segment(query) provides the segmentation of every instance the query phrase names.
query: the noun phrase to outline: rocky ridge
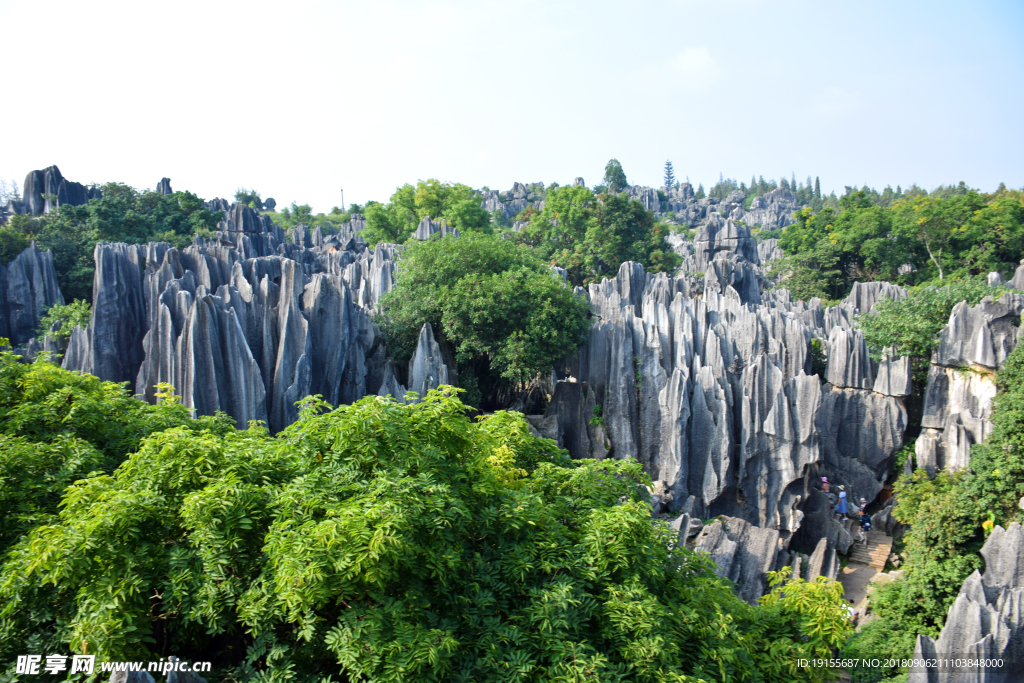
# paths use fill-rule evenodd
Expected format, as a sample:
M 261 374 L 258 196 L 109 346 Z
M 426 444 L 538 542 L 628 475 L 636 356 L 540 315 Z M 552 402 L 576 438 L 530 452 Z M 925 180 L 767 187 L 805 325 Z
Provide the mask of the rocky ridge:
M 912 669 L 908 683 L 1008 683 L 1019 680 L 1020 665 L 1024 658 L 1024 531 L 1016 521 L 1008 529 L 998 526 L 994 528 L 981 551 L 986 563 L 985 573 L 975 571 L 964 583 L 950 611 L 938 640 L 919 634 L 914 654 L 915 659 L 957 658 L 1003 660 L 1006 666 L 987 670 L 974 666 Z

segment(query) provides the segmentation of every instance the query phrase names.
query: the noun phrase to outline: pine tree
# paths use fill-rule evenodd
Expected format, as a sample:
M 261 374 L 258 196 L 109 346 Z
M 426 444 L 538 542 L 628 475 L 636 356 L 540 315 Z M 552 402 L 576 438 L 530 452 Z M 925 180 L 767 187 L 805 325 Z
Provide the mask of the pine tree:
M 667 192 L 673 189 L 675 181 L 673 166 L 671 161 L 667 159 L 664 170 L 664 185 Z
M 821 199 L 820 178 L 815 176 L 814 189 L 814 198 L 819 200 Z
M 795 177 L 795 172 L 791 172 L 791 189 L 795 192 L 798 188 L 797 181 Z

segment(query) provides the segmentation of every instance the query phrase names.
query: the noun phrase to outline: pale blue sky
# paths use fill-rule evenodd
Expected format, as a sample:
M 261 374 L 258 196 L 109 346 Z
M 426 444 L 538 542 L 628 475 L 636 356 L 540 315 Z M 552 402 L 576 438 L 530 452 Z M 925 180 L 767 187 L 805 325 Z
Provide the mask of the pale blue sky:
M 309 202 L 319 212 L 339 203 L 338 187 L 344 186 L 346 201 L 386 200 L 397 185 L 431 177 L 505 190 L 518 180 L 568 183 L 578 174 L 594 185 L 609 157 L 619 158 L 631 183 L 660 185 L 664 160 L 672 159 L 678 177 L 710 185 L 722 174 L 738 178 L 819 175 L 825 191 L 866 183 L 876 186 L 965 182 L 990 191 L 1001 181 L 1024 187 L 1024 10 L 1023 2 L 849 2 L 736 0 L 621 2 L 172 2 L 0 2 L 0 60 L 8 72 L 0 121 L 5 132 L 0 176 L 22 180 L 27 171 L 57 163 L 68 178 L 84 182 L 118 180 L 151 189 L 162 176 L 205 197 L 230 196 L 238 185 L 251 186 L 281 202 Z

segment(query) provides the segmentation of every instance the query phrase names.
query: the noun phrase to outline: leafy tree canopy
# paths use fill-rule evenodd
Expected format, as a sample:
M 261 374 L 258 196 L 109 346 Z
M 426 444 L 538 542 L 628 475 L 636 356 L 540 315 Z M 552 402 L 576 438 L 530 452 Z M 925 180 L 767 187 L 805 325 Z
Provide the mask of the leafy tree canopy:
M 366 208 L 367 227 L 362 236 L 373 246 L 378 242 L 403 243 L 412 235 L 420 221 L 428 216 L 435 220 L 443 219 L 462 232 L 479 232 L 490 233 L 492 216 L 481 207 L 481 202 L 471 187 L 458 183 L 450 184 L 434 179 L 424 181 L 419 181 L 415 187 L 407 184 L 397 188 L 387 204 L 368 202 Z
M 581 344 L 589 324 L 587 303 L 576 297 L 529 248 L 495 236 L 468 233 L 457 239 L 452 238 L 408 243 L 397 268 L 395 288 L 382 299 L 383 322 L 392 352 L 401 364 L 410 359 L 423 324 L 429 322 L 439 339 L 452 345 L 458 365 L 460 384 L 470 390 L 470 401 L 477 405 L 492 405 L 496 390 L 532 379 L 537 373 L 547 372 L 554 363 Z
M 779 246 L 787 255 L 777 270 L 786 276 L 785 286 L 798 298 L 807 299 L 815 296 L 832 301 L 844 297 L 854 281 L 886 280 L 907 285 L 930 283 L 944 284 L 951 279 L 965 279 L 995 271 L 1011 276 L 1024 250 L 1024 193 L 1002 190 L 989 196 L 962 186 L 941 188 L 929 195 L 918 188 L 900 192 L 900 199 L 887 198 L 872 190 L 849 188 L 836 207 L 815 211 L 807 206 L 795 215 L 796 222 L 784 230 Z
M 648 271 L 673 273 L 680 263 L 680 258 L 665 241 L 671 229 L 667 223 L 654 221 L 652 214 L 644 209 L 641 203 L 625 196 L 606 193 L 597 196 L 584 186 L 566 186 L 549 190 L 542 211 L 532 217 L 529 224 L 523 231 L 509 236 L 533 247 L 542 259 L 569 270 L 569 279 L 575 286 L 596 281 L 604 277 L 614 277 L 623 262 L 631 260 L 643 264 Z
M 262 210 L 262 199 L 258 189 L 239 187 L 234 194 L 235 201 L 258 210 Z
M 620 163 L 617 159 L 611 159 L 606 165 L 604 174 L 603 183 L 607 187 L 607 191 L 613 194 L 616 194 L 624 190 L 629 186 L 623 169 Z
M 190 411 L 172 401 L 154 407 L 129 396 L 122 385 L 101 381 L 92 376 L 69 372 L 46 360 L 25 365 L 9 349 L 0 351 L 0 558 L 15 539 L 30 528 L 55 515 L 64 487 L 94 471 L 111 473 L 150 433 L 173 426 L 221 430 L 234 423 L 225 416 L 192 419 Z M 0 349 L 7 346 L 6 340 L 0 339 Z
M 667 523 L 651 520 L 642 468 L 634 460 L 572 461 L 550 441 L 533 438 L 521 414 L 501 412 L 473 422 L 453 392 L 441 391 L 412 406 L 373 396 L 318 416 L 327 405 L 308 398 L 298 421 L 272 439 L 264 429 L 169 428 L 154 433 L 112 474 L 94 474 L 72 484 L 64 494 L 58 519 L 36 527 L 10 552 L 0 571 L 0 654 L 9 662 L 25 651 L 83 652 L 112 660 L 156 659 L 164 653 L 217 662 L 219 680 L 255 680 L 500 681 L 825 681 L 836 672 L 798 665 L 798 659 L 825 657 L 849 632 L 838 584 L 823 578 L 811 583 L 772 574 L 773 591 L 755 607 L 739 600 L 705 557 L 679 547 Z
M 67 342 L 76 326 L 80 326 L 84 329 L 89 324 L 91 317 L 91 307 L 87 301 L 79 299 L 67 304 L 57 304 L 51 307 L 41 319 L 39 341 L 42 342 L 45 336 L 49 335 L 63 347 Z M 50 327 L 59 322 L 61 327 L 53 333 L 49 332 Z

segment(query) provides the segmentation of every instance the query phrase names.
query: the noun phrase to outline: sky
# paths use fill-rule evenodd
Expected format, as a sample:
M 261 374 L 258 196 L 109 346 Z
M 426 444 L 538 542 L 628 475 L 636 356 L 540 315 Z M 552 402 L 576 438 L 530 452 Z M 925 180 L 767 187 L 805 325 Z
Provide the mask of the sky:
M 660 186 L 666 158 L 672 161 L 678 178 L 710 186 L 722 175 L 739 179 L 819 176 L 825 193 L 850 185 L 933 187 L 961 181 L 984 190 L 1024 184 L 1024 2 L 1000 2 L 856 2 L 720 0 L 450 2 L 344 1 L 234 2 L 0 1 L 0 60 L 8 74 L 1 114 L 0 178 L 21 182 L 29 171 L 57 164 L 66 178 L 84 183 L 121 182 L 152 189 L 162 177 L 205 198 L 230 197 L 238 187 L 252 187 L 281 203 L 310 203 L 317 212 L 353 202 L 386 201 L 397 186 L 429 178 L 506 190 L 516 181 L 598 184 L 608 159 L 619 159 L 631 184 Z

